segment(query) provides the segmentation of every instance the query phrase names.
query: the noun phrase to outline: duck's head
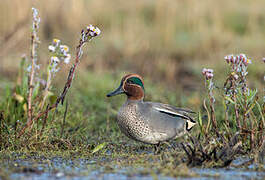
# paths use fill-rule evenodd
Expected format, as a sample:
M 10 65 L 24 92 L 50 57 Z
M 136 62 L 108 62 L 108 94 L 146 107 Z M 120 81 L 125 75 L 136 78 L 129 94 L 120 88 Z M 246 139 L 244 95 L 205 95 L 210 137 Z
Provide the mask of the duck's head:
M 108 94 L 107 93 L 107 97 L 116 96 L 114 95 L 122 94 L 126 94 L 128 98 L 128 99 L 133 100 L 142 100 L 144 97 L 144 85 L 143 80 L 141 76 L 136 74 L 127 74 L 129 75 L 125 75 L 122 79 L 119 87 L 114 91 Z

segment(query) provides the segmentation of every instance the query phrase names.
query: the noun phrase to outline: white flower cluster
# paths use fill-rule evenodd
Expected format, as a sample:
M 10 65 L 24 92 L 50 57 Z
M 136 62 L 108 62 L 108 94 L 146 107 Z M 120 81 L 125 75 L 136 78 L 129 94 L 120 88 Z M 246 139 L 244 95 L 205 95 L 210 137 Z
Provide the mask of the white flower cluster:
M 230 64 L 240 65 L 245 64 L 243 65 L 248 66 L 248 64 L 252 64 L 252 61 L 250 59 L 249 60 L 245 54 L 241 54 L 237 55 L 233 56 L 235 55 L 229 55 L 224 57 L 227 63 Z
M 61 41 L 58 39 L 53 39 L 52 45 L 49 45 L 48 49 L 50 49 L 48 50 L 54 54 L 53 58 L 54 57 L 57 57 L 58 62 L 60 62 L 60 60 L 64 61 L 64 63 L 68 64 L 70 62 L 71 56 L 69 53 L 69 47 L 65 45 L 61 45 Z
M 203 68 L 202 73 L 206 78 L 207 80 L 212 79 L 214 75 L 213 74 L 213 69 L 209 69 Z
M 94 26 L 90 24 L 91 25 L 87 26 L 87 30 L 88 34 L 92 37 L 98 36 L 101 32 L 99 28 L 98 27 L 94 27 Z
M 33 15 L 33 21 L 32 28 L 34 29 L 38 29 L 39 27 L 40 20 L 41 20 L 39 16 L 38 15 L 38 10 L 36 8 L 32 7 Z
M 51 68 L 51 72 L 56 72 L 60 69 L 56 66 L 62 61 L 66 64 L 68 64 L 70 62 L 71 56 L 69 53 L 69 47 L 65 45 L 62 45 L 60 40 L 58 39 L 53 39 L 52 45 L 49 45 L 48 48 L 49 50 L 53 55 L 50 60 L 51 60 L 50 64 Z
M 89 41 L 93 38 L 99 35 L 100 35 L 101 31 L 98 27 L 94 27 L 94 26 L 90 24 L 91 25 L 87 26 L 86 31 L 82 30 L 81 33 L 81 41 L 84 43 Z
M 265 58 L 264 58 L 262 60 L 265 64 Z
M 32 49 L 37 49 L 39 40 L 39 38 L 37 34 L 39 28 L 40 20 L 39 13 L 38 15 L 38 10 L 36 8 L 32 7 L 32 14 L 33 18 L 32 23 L 32 36 L 33 40 L 32 47 L 33 45 Z M 36 69 L 40 69 L 40 65 L 37 64 L 37 51 L 35 51 L 37 50 L 33 51 L 33 61 L 34 65 L 33 63 L 34 70 Z M 31 72 L 32 69 L 32 65 L 30 65 L 27 67 L 27 71 L 30 72 Z

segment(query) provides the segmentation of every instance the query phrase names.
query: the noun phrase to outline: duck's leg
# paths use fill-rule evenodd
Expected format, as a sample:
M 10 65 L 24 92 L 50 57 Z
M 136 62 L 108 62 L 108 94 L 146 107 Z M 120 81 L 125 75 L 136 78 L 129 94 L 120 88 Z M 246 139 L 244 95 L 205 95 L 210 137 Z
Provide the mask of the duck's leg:
M 159 154 L 160 152 L 160 141 L 159 143 L 154 145 L 154 154 Z

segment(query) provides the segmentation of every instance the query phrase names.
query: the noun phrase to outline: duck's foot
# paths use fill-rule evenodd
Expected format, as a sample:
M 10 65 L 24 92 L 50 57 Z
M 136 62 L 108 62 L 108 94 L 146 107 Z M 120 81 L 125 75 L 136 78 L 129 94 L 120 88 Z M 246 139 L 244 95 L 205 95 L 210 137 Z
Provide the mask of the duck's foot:
M 160 145 L 160 141 L 159 143 L 154 145 L 154 153 L 155 155 L 160 154 L 161 150 Z

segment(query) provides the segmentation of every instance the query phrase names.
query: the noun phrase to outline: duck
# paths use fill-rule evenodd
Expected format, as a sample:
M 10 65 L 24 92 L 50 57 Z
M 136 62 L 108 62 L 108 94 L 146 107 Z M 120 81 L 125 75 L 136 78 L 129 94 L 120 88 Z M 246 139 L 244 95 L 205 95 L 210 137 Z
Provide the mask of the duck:
M 122 79 L 118 88 L 112 92 L 107 94 L 107 98 L 121 94 L 125 94 L 127 98 L 126 102 L 122 105 L 118 112 L 117 117 L 117 123 L 121 132 L 131 139 L 148 144 L 152 144 L 158 147 L 162 142 L 166 142 L 172 139 L 175 139 L 182 136 L 188 132 L 196 125 L 196 121 L 189 115 L 194 112 L 188 109 L 179 108 L 166 104 L 156 102 L 152 102 L 144 101 L 145 91 L 143 78 L 137 74 L 126 74 Z

